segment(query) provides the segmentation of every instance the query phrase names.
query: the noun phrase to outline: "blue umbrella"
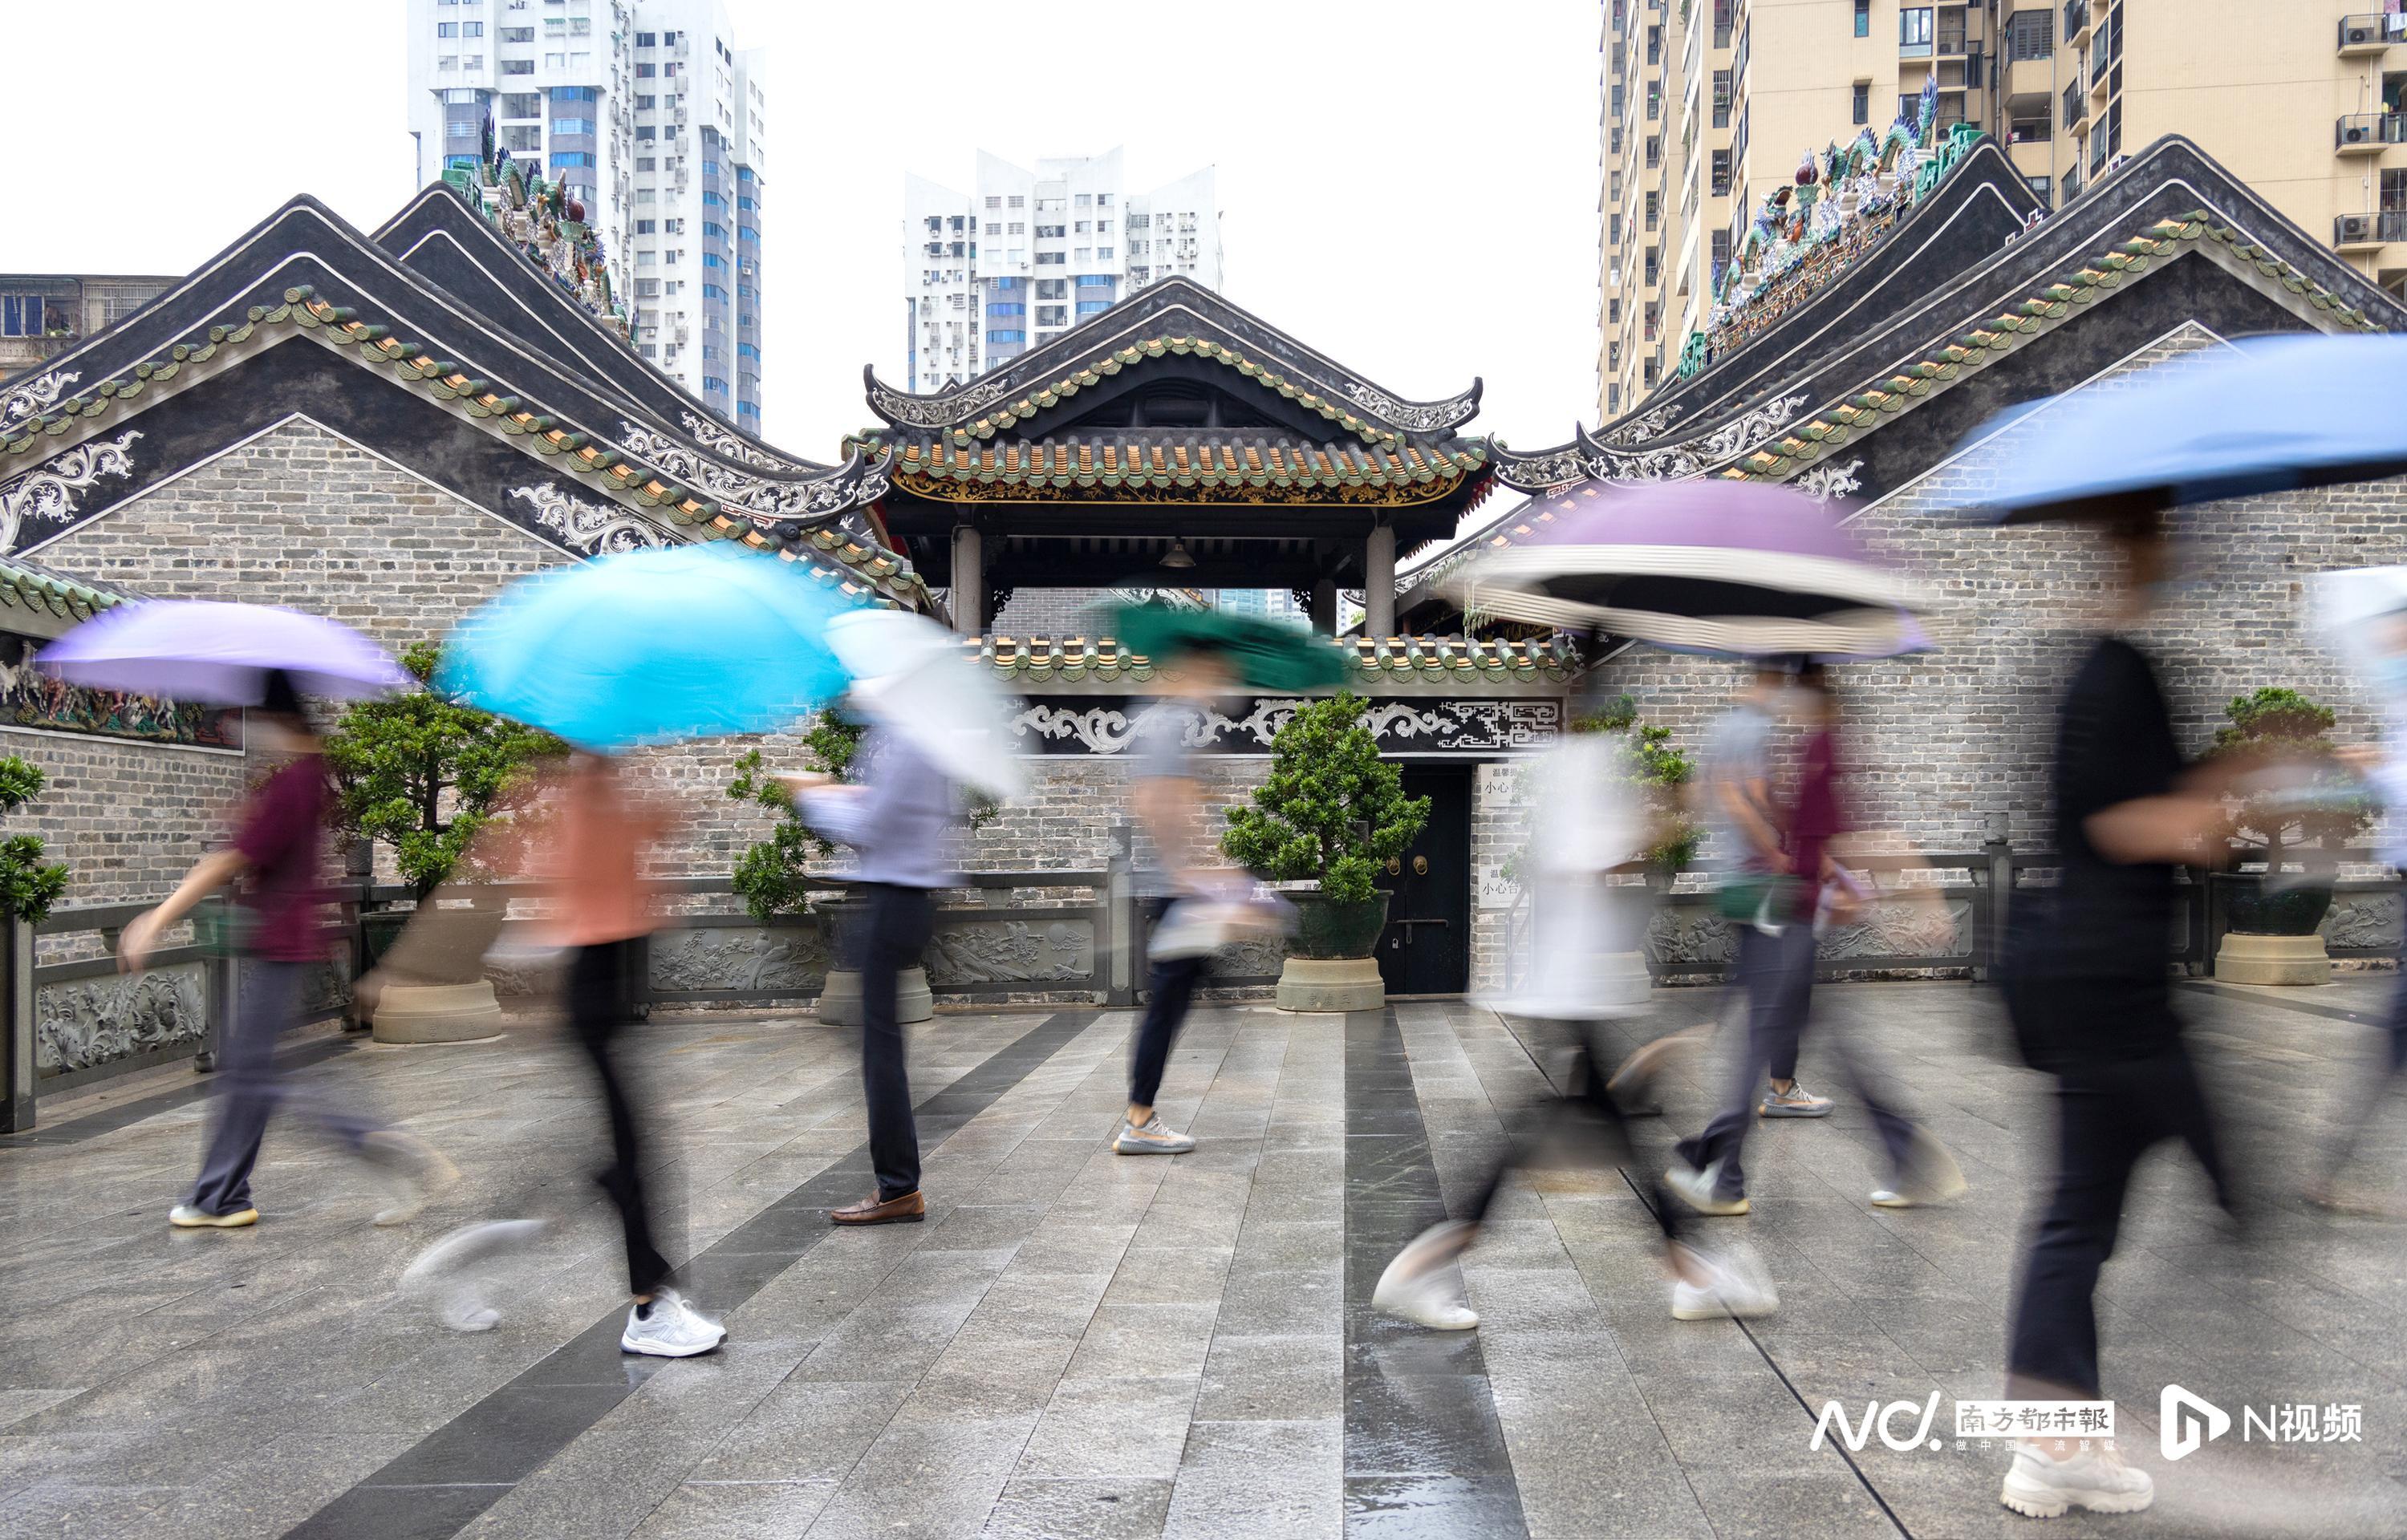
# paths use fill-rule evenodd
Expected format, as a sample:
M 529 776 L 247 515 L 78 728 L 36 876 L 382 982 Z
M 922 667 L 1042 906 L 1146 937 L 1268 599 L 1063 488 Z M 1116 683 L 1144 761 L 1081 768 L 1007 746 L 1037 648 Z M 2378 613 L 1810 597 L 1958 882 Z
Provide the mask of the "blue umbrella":
M 774 730 L 843 692 L 849 678 L 823 640 L 828 622 L 853 607 L 809 580 L 794 563 L 717 544 L 633 551 L 559 568 L 518 581 L 465 620 L 447 646 L 435 685 L 473 704 L 553 732 L 581 748 L 604 753 L 687 739 Z
M 1977 501 L 2003 522 L 2081 516 L 2115 516 L 2238 496 L 2366 480 L 2407 472 L 2407 416 L 2396 404 L 2407 394 L 2407 335 L 2271 337 L 2182 360 L 2112 389 L 2087 390 L 2044 404 L 2056 408 L 2011 430 L 2025 449 L 2012 458 L 2000 486 Z

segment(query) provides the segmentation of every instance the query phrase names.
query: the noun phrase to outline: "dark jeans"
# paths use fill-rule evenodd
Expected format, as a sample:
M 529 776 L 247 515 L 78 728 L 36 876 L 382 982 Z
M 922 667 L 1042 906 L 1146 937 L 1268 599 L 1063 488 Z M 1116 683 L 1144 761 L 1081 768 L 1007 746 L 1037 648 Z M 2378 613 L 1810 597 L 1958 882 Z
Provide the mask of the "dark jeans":
M 1699 1170 L 1721 1161 L 1717 1194 L 1734 1199 L 1745 1193 L 1742 1153 L 1747 1133 L 1757 1120 L 1756 1104 L 1765 1080 L 1793 1080 L 1801 1038 L 1809 1013 L 1816 944 L 1810 925 L 1790 923 L 1774 938 L 1747 924 L 1738 926 L 1737 978 L 1746 1004 L 1746 1051 L 1735 1060 L 1732 1083 L 1723 1107 L 1697 1137 L 1681 1141 L 1675 1151 L 1690 1166 Z
M 2337 1179 L 2350 1161 L 2364 1132 L 2380 1110 L 2382 1103 L 2407 1069 L 2407 972 L 2402 974 L 2394 991 L 2383 1057 L 2376 1066 L 2367 1067 L 2361 1091 L 2327 1154 L 2323 1171 L 2326 1179 Z
M 874 883 L 866 889 L 869 912 L 856 965 L 860 973 L 863 1087 L 869 1127 L 870 1154 L 881 1202 L 918 1191 L 920 1181 L 920 1157 L 907 1075 L 905 1044 L 898 1018 L 899 974 L 917 964 L 931 937 L 934 907 L 931 890 Z
M 2008 1356 L 2009 1393 L 2034 1398 L 2052 1389 L 2095 1398 L 2100 1392 L 2094 1293 L 2101 1272 L 2115 1245 L 2129 1178 L 2143 1154 L 2164 1138 L 2181 1138 L 2203 1165 L 2227 1209 L 2232 1205 L 2204 1094 L 2186 1050 L 2178 1044 L 2142 1060 L 2071 1067 L 2058 1075 L 2058 1155 L 2054 1191 L 2031 1241 L 2012 1321 Z
M 266 1126 L 289 1089 L 273 1058 L 279 1036 L 298 1023 L 308 964 L 255 960 L 242 965 L 240 1010 L 222 1034 L 216 1094 L 201 1171 L 188 1201 L 193 1207 L 219 1216 L 251 1208 L 250 1180 Z M 376 1121 L 315 1095 L 300 1098 L 300 1108 L 323 1133 L 354 1151 L 381 1125 Z
M 1151 1108 L 1157 1096 L 1171 1050 L 1191 1005 L 1193 995 L 1208 958 L 1198 956 L 1152 961 L 1148 972 L 1148 1002 L 1132 1048 L 1129 1099 L 1132 1106 Z M 1148 922 L 1157 922 L 1169 906 L 1166 900 L 1152 900 L 1147 905 Z
M 1530 1119 L 1515 1121 L 1521 1136 L 1493 1166 L 1466 1219 L 1474 1224 L 1481 1223 L 1508 1176 L 1516 1169 L 1538 1165 L 1540 1151 L 1593 1169 L 1633 1168 L 1638 1165 L 1630 1124 L 1617 1101 L 1605 1088 L 1613 1073 L 1612 1061 L 1605 1056 L 1599 1025 L 1589 1023 L 1554 1024 L 1576 1038 L 1576 1050 L 1566 1089 Z M 1650 1165 L 1639 1185 L 1667 1240 L 1678 1240 L 1679 1211 L 1675 1203 L 1667 1200 Z
M 638 940 L 621 940 L 578 948 L 572 958 L 566 983 L 571 1029 L 592 1063 L 605 1100 L 611 1141 L 611 1165 L 596 1178 L 621 1214 L 631 1293 L 652 1294 L 671 1275 L 671 1266 L 655 1246 L 650 1211 L 642 1174 L 642 1151 L 638 1113 L 627 1090 L 617 1046 L 634 1016 L 634 988 L 642 949 Z

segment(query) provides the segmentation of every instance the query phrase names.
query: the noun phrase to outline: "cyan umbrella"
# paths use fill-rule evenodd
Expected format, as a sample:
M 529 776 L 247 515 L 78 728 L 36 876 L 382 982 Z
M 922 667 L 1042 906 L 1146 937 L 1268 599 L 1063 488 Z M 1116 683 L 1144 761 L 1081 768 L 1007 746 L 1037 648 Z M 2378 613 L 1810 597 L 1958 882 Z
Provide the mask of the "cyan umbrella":
M 2407 335 L 2267 337 L 2188 357 L 2110 387 L 2087 389 L 2017 412 L 2006 444 L 2014 447 L 1998 487 L 1971 501 L 2006 523 L 2068 517 L 2114 517 L 2239 496 L 2371 479 L 2407 472 Z
M 694 544 L 621 553 L 551 570 L 516 582 L 462 623 L 447 646 L 435 685 L 467 702 L 551 732 L 583 749 L 612 754 L 646 744 L 776 729 L 843 692 L 849 679 L 824 640 L 828 623 L 853 607 L 810 580 L 795 563 L 722 544 Z
M 414 687 L 416 681 L 376 643 L 346 626 L 305 612 L 248 603 L 159 600 L 121 605 L 97 615 L 42 649 L 36 662 L 69 684 L 230 708 L 261 704 L 268 673 L 280 671 L 305 694 L 342 699 L 360 699 Z
M 1187 652 L 1218 656 L 1240 685 L 1249 689 L 1287 693 L 1335 687 L 1345 682 L 1349 667 L 1346 655 L 1326 638 L 1307 629 L 1220 611 L 1175 609 L 1158 601 L 1115 607 L 1109 620 L 1117 638 L 1138 654 L 1160 662 L 1173 661 Z

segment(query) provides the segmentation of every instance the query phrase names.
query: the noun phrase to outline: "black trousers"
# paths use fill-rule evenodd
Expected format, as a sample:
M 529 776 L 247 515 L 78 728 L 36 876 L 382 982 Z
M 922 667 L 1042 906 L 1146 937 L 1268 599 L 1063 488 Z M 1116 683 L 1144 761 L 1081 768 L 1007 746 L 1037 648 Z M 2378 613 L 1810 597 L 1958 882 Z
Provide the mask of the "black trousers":
M 1569 1081 L 1561 1095 L 1540 1108 L 1534 1117 L 1516 1121 L 1518 1135 L 1481 1185 L 1478 1197 L 1464 1218 L 1475 1225 L 1482 1222 L 1513 1170 L 1546 1164 L 1575 1164 L 1598 1169 L 1619 1168 L 1645 1173 L 1638 1185 L 1667 1241 L 1677 1241 L 1680 1220 L 1677 1205 L 1668 1200 L 1651 1166 L 1638 1163 L 1629 1121 L 1607 1087 L 1615 1061 L 1605 1054 L 1598 1023 L 1551 1024 L 1574 1038 L 1576 1046 Z
M 2178 1041 L 2146 1058 L 2071 1067 L 2058 1073 L 2058 1156 L 2055 1187 L 2030 1244 L 2011 1323 L 2008 1360 L 2010 1393 L 2033 1397 L 2054 1389 L 2093 1398 L 2101 1393 L 2094 1295 L 2099 1277 L 2116 1242 L 2129 1176 L 2143 1154 L 2165 1138 L 2181 1138 L 2203 1165 L 2227 1209 L 2232 1199 L 2202 1087 L 2186 1049 Z
M 1148 1002 L 1132 1048 L 1129 1099 L 1130 1105 L 1149 1108 L 1154 1104 L 1173 1045 L 1191 1005 L 1193 996 L 1208 958 L 1199 956 L 1152 961 L 1148 972 Z M 1158 921 L 1168 906 L 1167 900 L 1153 900 L 1148 903 L 1148 921 Z
M 881 1202 L 917 1191 L 920 1183 L 920 1155 L 907 1073 L 905 1045 L 898 1017 L 898 987 L 901 972 L 917 964 L 932 935 L 934 902 L 930 890 L 873 883 L 865 889 L 869 911 L 855 964 L 860 973 L 862 1036 L 862 1081 L 868 1120 L 870 1154 Z
M 1716 1195 L 1733 1200 L 1745 1194 L 1743 1146 L 1757 1119 L 1757 1104 L 1767 1080 L 1793 1080 L 1802 1034 L 1809 1018 L 1816 945 L 1810 924 L 1789 923 L 1775 938 L 1745 923 L 1738 925 L 1737 975 L 1746 1006 L 1746 1052 L 1733 1062 L 1733 1076 L 1724 1104 L 1699 1136 L 1680 1142 L 1675 1151 L 1686 1164 L 1700 1171 L 1719 1161 Z
M 604 1096 L 611 1143 L 611 1163 L 596 1179 L 620 1210 L 631 1293 L 651 1295 L 671 1277 L 672 1267 L 657 1249 L 642 1172 L 642 1146 L 638 1112 L 628 1092 L 618 1046 L 634 1015 L 634 971 L 642 955 L 640 941 L 628 940 L 577 948 L 568 971 L 567 991 L 571 1029 L 591 1062 Z

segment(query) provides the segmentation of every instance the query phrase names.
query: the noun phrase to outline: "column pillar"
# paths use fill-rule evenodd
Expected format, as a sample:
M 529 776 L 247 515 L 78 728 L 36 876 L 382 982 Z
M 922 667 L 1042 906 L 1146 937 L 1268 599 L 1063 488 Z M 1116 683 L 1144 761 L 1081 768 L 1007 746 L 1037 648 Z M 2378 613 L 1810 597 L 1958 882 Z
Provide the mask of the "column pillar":
M 1309 615 L 1312 626 L 1320 634 L 1333 636 L 1336 632 L 1337 604 L 1337 587 L 1333 578 L 1322 577 L 1313 581 L 1310 592 Z
M 1392 526 L 1383 521 L 1374 527 L 1366 539 L 1364 555 L 1365 635 L 1381 639 L 1395 634 L 1395 536 Z
M 965 636 L 982 635 L 989 618 L 984 613 L 988 592 L 983 559 L 981 532 L 974 523 L 958 523 L 952 531 L 950 608 L 956 631 Z

